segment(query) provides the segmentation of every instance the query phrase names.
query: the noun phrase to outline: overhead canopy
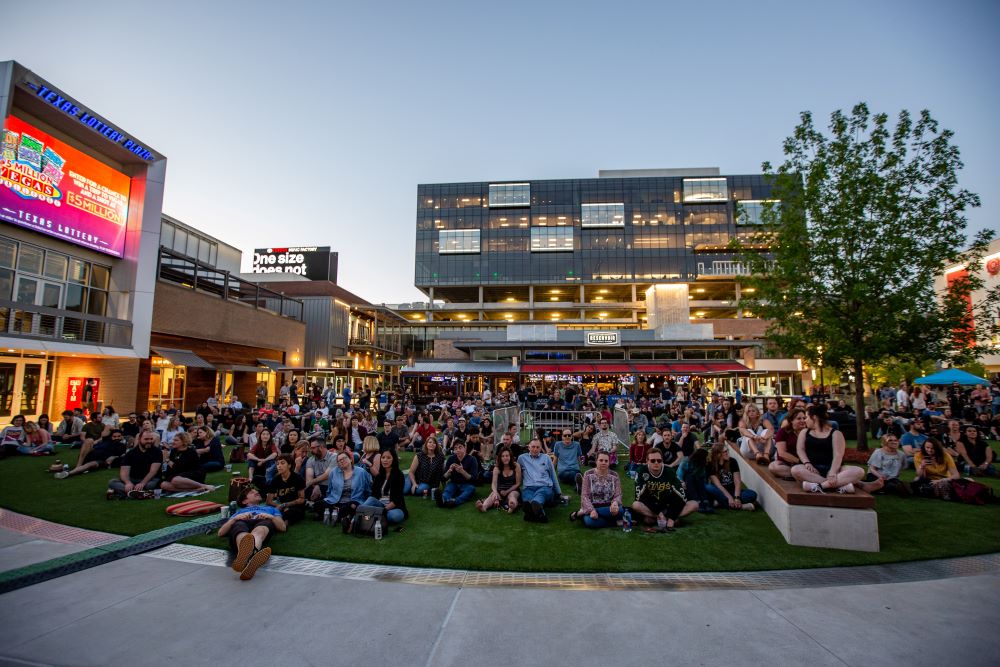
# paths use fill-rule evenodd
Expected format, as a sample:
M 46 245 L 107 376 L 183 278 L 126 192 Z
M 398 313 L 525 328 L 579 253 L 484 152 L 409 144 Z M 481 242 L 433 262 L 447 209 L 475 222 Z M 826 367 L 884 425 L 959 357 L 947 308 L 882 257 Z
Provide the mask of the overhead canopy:
M 950 385 L 956 382 L 960 385 L 972 385 L 981 384 L 985 385 L 989 384 L 988 380 L 976 376 L 972 374 L 959 369 L 951 368 L 915 380 L 914 384 L 931 385 Z
M 737 362 L 731 361 L 704 361 L 702 362 L 668 362 L 621 364 L 600 364 L 577 362 L 524 363 L 520 369 L 522 373 L 552 373 L 578 375 L 616 375 L 627 374 L 650 375 L 702 375 L 741 372 L 750 372 L 749 368 Z
M 236 364 L 216 364 L 217 369 L 222 371 L 245 372 L 253 373 L 266 372 L 262 368 L 255 366 Z
M 150 349 L 156 354 L 166 359 L 172 364 L 176 366 L 185 366 L 189 368 L 200 368 L 216 370 L 216 367 L 206 361 L 191 351 L 178 349 L 157 347 Z
M 258 365 L 269 369 L 273 372 L 277 372 L 282 368 L 282 363 L 278 361 L 266 359 L 262 359 L 258 358 L 257 361 Z

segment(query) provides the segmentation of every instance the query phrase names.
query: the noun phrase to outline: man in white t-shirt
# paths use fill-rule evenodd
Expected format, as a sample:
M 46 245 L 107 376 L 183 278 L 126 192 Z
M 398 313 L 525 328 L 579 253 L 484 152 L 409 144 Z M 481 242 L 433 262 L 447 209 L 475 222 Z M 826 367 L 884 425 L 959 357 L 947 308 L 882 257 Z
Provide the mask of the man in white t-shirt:
M 909 394 L 907 390 L 907 386 L 905 381 L 902 381 L 896 394 L 896 404 L 897 410 L 905 410 L 909 408 Z

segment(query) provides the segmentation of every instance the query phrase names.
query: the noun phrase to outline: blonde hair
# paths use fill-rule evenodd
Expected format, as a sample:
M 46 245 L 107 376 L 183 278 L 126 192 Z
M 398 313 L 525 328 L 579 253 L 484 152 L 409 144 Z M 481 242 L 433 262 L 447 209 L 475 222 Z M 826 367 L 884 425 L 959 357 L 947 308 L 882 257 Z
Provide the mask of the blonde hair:
M 362 447 L 364 454 L 368 454 L 373 453 L 379 451 L 380 447 L 378 439 L 374 436 L 369 435 L 364 438 Z

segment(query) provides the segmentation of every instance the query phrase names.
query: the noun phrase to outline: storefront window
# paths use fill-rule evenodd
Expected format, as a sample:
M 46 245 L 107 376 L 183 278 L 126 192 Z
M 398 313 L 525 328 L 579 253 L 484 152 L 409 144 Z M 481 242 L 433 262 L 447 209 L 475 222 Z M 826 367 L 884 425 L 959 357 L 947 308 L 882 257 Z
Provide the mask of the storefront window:
M 156 410 L 162 407 L 168 407 L 172 404 L 179 410 L 184 411 L 184 393 L 186 381 L 186 366 L 175 366 L 165 359 L 154 354 L 151 359 L 151 369 L 148 404 L 149 410 Z

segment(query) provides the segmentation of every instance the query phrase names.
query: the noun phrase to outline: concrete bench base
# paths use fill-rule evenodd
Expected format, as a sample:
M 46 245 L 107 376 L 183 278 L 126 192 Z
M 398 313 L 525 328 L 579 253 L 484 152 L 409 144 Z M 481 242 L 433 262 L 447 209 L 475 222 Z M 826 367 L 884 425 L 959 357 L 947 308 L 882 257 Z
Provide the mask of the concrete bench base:
M 742 480 L 746 487 L 756 492 L 761 505 L 788 543 L 793 545 L 872 552 L 879 552 L 878 517 L 873 509 L 856 509 L 833 507 L 821 507 L 789 504 L 769 480 L 764 479 L 754 465 L 750 465 L 740 455 L 737 449 L 730 445 L 730 455 L 739 461 Z

